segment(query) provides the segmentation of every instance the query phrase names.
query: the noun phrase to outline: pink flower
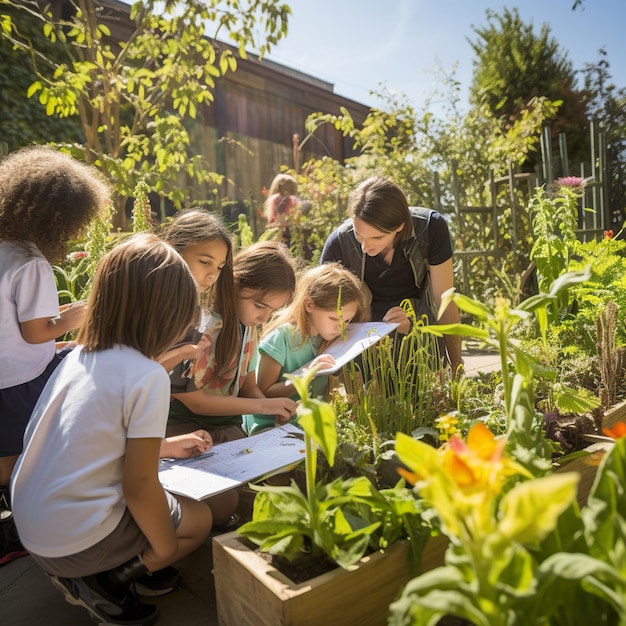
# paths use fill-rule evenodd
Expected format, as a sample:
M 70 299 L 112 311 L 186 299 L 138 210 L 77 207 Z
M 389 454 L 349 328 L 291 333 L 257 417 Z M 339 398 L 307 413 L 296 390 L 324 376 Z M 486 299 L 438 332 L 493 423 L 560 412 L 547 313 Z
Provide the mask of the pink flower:
M 555 184 L 559 187 L 567 187 L 576 190 L 580 190 L 584 188 L 586 183 L 585 179 L 579 177 L 571 176 L 563 177 L 555 179 Z
M 614 233 L 612 229 L 608 230 L 605 230 L 603 236 L 604 239 L 611 239 L 614 237 Z
M 67 260 L 73 262 L 77 262 L 89 256 L 89 253 L 85 251 L 74 251 L 76 252 L 72 252 L 67 255 Z

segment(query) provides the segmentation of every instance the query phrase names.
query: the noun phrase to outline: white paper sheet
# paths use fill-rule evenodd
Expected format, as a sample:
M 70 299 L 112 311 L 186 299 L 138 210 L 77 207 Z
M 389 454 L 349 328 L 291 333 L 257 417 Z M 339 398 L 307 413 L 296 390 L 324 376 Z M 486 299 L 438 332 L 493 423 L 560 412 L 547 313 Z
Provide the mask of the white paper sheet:
M 304 432 L 290 423 L 246 438 L 216 445 L 206 454 L 193 459 L 170 461 L 160 461 L 159 478 L 164 488 L 173 493 L 200 500 L 241 485 L 295 466 L 305 458 Z
M 379 341 L 382 337 L 391 333 L 400 325 L 398 324 L 388 324 L 384 322 L 368 322 L 364 323 L 352 323 L 348 325 L 346 339 L 338 338 L 322 353 L 331 355 L 335 360 L 335 366 L 331 368 L 317 371 L 316 376 L 333 374 L 340 370 L 344 365 L 354 359 L 365 350 Z M 293 372 L 293 375 L 298 376 L 303 374 L 306 369 L 310 366 L 310 362 Z

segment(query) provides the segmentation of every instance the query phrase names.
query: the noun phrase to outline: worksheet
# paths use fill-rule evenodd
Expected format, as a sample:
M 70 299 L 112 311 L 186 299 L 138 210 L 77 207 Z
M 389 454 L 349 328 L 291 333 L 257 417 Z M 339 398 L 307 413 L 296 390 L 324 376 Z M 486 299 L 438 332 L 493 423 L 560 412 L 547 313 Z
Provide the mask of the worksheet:
M 378 322 L 352 323 L 347 326 L 347 336 L 343 338 L 339 337 L 333 341 L 323 353 L 333 356 L 336 362 L 334 367 L 317 371 L 316 376 L 333 374 L 340 370 L 344 365 L 354 359 L 365 350 L 376 343 L 384 336 L 394 331 L 400 325 L 395 323 L 391 324 L 380 321 Z M 310 366 L 310 362 L 292 373 L 296 376 L 302 375 L 306 369 Z
M 215 445 L 210 451 L 196 458 L 180 460 L 162 460 L 160 464 L 159 478 L 164 488 L 173 493 L 200 500 L 249 482 L 291 469 L 299 464 L 305 458 L 304 435 L 302 430 L 292 424 L 286 424 L 246 438 Z

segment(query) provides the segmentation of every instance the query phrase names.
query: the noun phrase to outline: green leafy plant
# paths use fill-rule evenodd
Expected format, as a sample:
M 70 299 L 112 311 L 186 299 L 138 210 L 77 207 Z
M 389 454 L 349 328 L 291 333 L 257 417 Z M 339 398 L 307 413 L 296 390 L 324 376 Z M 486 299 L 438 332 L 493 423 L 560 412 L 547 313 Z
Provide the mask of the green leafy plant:
M 576 177 L 568 177 L 555 180 L 555 190 L 548 194 L 543 187 L 538 188 L 530 203 L 530 212 L 533 219 L 532 225 L 535 241 L 530 253 L 530 258 L 536 263 L 539 291 L 547 292 L 551 284 L 562 274 L 569 270 L 569 263 L 577 243 L 578 207 L 584 188 L 584 180 Z M 567 289 L 561 289 L 554 302 L 549 304 L 547 308 L 551 321 L 556 321 L 567 309 L 569 301 Z
M 334 411 L 328 403 L 309 397 L 308 388 L 315 373 L 313 368 L 300 378 L 290 377 L 302 400 L 298 408 L 299 423 L 304 429 L 306 490 L 304 494 L 293 480 L 286 486 L 252 486 L 258 492 L 255 498 L 252 520 L 240 527 L 238 532 L 259 546 L 262 551 L 291 560 L 326 558 L 345 568 L 357 562 L 368 550 L 385 548 L 403 538 L 410 538 L 414 565 L 418 563 L 422 548 L 430 534 L 430 529 L 421 517 L 421 505 L 401 479 L 393 489 L 378 490 L 365 476 L 345 479 L 338 478 L 329 483 L 316 483 L 317 449 L 318 445 L 330 466 L 334 464 L 337 441 Z
M 433 428 L 435 418 L 447 407 L 440 405 L 444 400 L 440 391 L 446 375 L 440 354 L 436 335 L 429 331 L 430 327 L 426 315 L 417 320 L 409 300 L 402 303 L 412 323 L 410 332 L 406 335 L 386 336 L 364 352 L 360 362 L 352 362 L 344 368 L 344 379 L 347 393 L 352 405 L 351 412 L 355 423 L 371 433 L 374 438 L 392 439 L 396 432 L 413 433 L 418 429 Z
M 512 457 L 505 455 L 505 440 L 496 438 L 480 423 L 471 430 L 465 443 L 455 435 L 446 447 L 436 450 L 405 435 L 398 435 L 396 446 L 399 457 L 410 470 L 404 474 L 415 483 L 417 491 L 437 510 L 450 543 L 443 566 L 421 575 L 409 582 L 398 600 L 392 604 L 389 624 L 396 626 L 409 624 L 434 625 L 446 614 L 466 619 L 476 626 L 530 626 L 588 624 L 626 624 L 626 502 L 622 496 L 626 477 L 626 438 L 619 439 L 602 460 L 587 503 L 581 514 L 575 498 L 579 475 L 574 472 L 533 477 Z
M 556 370 L 533 359 L 511 335 L 515 326 L 533 316 L 545 341 L 547 335 L 548 321 L 547 306 L 554 303 L 561 291 L 588 279 L 590 274 L 589 269 L 583 272 L 571 272 L 563 275 L 553 282 L 548 292 L 535 295 L 523 301 L 515 308 L 511 308 L 507 300 L 498 298 L 492 311 L 482 303 L 455 292 L 453 288 L 443 294 L 440 310 L 444 310 L 450 301 L 454 301 L 461 310 L 474 316 L 480 326 L 461 324 L 430 326 L 430 332 L 450 333 L 477 338 L 497 348 L 500 355 L 504 403 L 507 422 L 506 431 L 509 449 L 521 463 L 525 457 L 529 466 L 536 465 L 536 458 L 551 459 L 553 446 L 547 442 L 543 430 L 543 416 L 537 412 L 535 405 L 535 383 L 538 378 L 550 381 L 555 381 Z M 599 405 L 599 400 L 562 385 L 555 389 L 555 404 L 573 412 L 581 412 L 595 408 Z

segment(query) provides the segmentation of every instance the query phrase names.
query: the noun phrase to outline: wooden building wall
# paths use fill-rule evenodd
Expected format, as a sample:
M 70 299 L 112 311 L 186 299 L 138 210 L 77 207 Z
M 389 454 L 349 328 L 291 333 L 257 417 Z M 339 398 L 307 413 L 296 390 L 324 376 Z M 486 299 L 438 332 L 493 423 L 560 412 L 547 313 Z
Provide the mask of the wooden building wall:
M 362 123 L 370 109 L 366 106 L 333 93 L 332 84 L 281 65 L 249 55 L 247 59 L 238 59 L 238 69 L 217 80 L 214 102 L 191 128 L 192 150 L 203 155 L 214 171 L 225 176 L 227 181 L 220 195 L 232 201 L 259 207 L 263 203 L 262 187 L 268 187 L 281 166 L 294 167 L 293 150 L 293 135 L 297 132 L 302 140 L 306 136 L 305 121 L 311 113 L 317 112 L 338 114 L 342 106 L 349 111 L 358 125 Z M 315 132 L 320 141 L 313 140 L 306 143 L 300 156 L 300 164 L 313 157 L 329 156 L 341 161 L 352 155 L 351 142 L 329 125 L 325 125 Z M 113 37 L 123 40 L 131 35 L 132 27 L 129 18 L 130 6 L 118 0 L 101 0 Z M 222 42 L 216 42 L 216 47 L 230 47 Z M 56 0 L 63 5 L 68 0 Z

